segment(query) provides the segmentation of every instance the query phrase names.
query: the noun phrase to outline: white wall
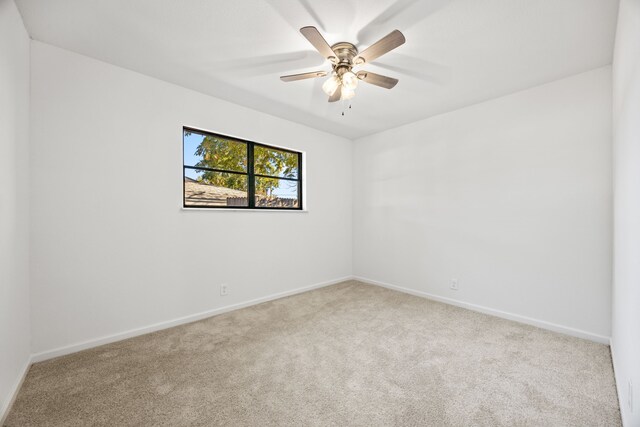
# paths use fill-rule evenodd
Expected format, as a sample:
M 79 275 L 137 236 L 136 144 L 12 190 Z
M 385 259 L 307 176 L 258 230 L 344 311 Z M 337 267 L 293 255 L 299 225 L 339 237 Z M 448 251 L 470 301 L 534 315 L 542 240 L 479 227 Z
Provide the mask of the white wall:
M 39 42 L 32 42 L 32 136 L 31 141 L 32 313 L 33 353 L 39 353 L 205 311 L 351 275 L 351 144 L 348 140 L 232 104 Z M 211 130 L 306 152 L 308 212 L 182 211 L 182 125 Z M 230 295 L 221 298 L 218 285 L 228 283 Z
M 354 275 L 367 279 L 508 313 L 552 324 L 545 326 L 606 342 L 610 334 L 611 268 L 611 69 L 606 67 L 357 140 L 354 149 Z M 451 278 L 459 279 L 459 291 L 448 289 Z
M 0 0 L 0 424 L 16 388 L 26 369 L 30 353 L 28 258 L 28 192 L 29 170 L 28 152 L 29 132 L 29 52 L 30 40 L 13 0 Z
M 614 181 L 614 264 L 612 340 L 611 345 L 623 420 L 626 426 L 640 426 L 640 0 L 622 0 L 620 6 L 613 65 Z M 634 389 L 632 394 L 629 389 L 630 380 Z

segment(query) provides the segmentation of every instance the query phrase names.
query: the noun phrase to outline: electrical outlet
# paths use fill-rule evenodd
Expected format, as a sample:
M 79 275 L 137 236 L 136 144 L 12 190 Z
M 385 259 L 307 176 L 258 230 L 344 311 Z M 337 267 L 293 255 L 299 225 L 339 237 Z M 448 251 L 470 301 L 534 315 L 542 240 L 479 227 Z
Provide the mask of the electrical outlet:
M 226 284 L 221 284 L 220 287 L 220 294 L 221 296 L 225 296 L 228 295 L 228 285 Z
M 628 405 L 630 412 L 633 412 L 633 387 L 632 382 L 630 379 L 628 382 Z
M 458 279 L 451 279 L 450 284 L 450 289 L 454 290 L 458 290 L 459 288 Z

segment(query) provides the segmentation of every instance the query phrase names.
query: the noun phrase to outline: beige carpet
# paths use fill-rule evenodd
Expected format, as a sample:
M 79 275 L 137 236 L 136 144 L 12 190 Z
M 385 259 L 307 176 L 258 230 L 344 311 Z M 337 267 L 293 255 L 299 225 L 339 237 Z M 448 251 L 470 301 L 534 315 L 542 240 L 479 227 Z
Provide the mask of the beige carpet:
M 33 365 L 5 425 L 9 426 L 122 426 L 301 425 L 514 426 L 613 426 L 620 425 L 609 347 L 353 281 L 332 286 Z

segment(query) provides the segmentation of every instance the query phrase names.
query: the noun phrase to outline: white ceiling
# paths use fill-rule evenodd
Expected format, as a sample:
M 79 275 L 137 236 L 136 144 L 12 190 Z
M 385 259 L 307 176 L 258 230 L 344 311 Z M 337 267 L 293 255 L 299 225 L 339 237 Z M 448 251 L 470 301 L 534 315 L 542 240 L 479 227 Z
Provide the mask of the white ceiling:
M 16 0 L 32 38 L 281 117 L 350 138 L 356 138 L 606 65 L 611 64 L 618 0 L 299 0 L 188 0 Z M 401 30 L 408 40 L 404 45 L 363 68 L 401 79 L 392 91 L 360 82 L 352 109 L 343 117 L 341 103 L 329 104 L 321 89 L 322 79 L 285 83 L 278 80 L 280 75 L 331 68 L 298 31 L 301 26 L 315 25 L 330 43 L 349 41 L 363 48 L 395 29 Z

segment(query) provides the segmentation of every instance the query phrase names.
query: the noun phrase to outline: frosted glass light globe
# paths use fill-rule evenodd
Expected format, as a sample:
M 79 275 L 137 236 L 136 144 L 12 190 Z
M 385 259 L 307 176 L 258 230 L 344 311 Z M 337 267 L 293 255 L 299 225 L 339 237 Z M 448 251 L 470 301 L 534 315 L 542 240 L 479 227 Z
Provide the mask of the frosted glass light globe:
M 332 96 L 340 84 L 340 80 L 337 76 L 333 75 L 328 79 L 325 82 L 322 87 L 323 90 L 328 96 Z
M 355 95 L 355 91 L 350 89 L 343 88 L 341 92 L 341 96 L 340 99 L 343 100 L 347 100 L 352 99 Z
M 344 89 L 351 90 L 355 90 L 358 84 L 358 78 L 353 72 L 349 71 L 342 75 L 342 85 Z

